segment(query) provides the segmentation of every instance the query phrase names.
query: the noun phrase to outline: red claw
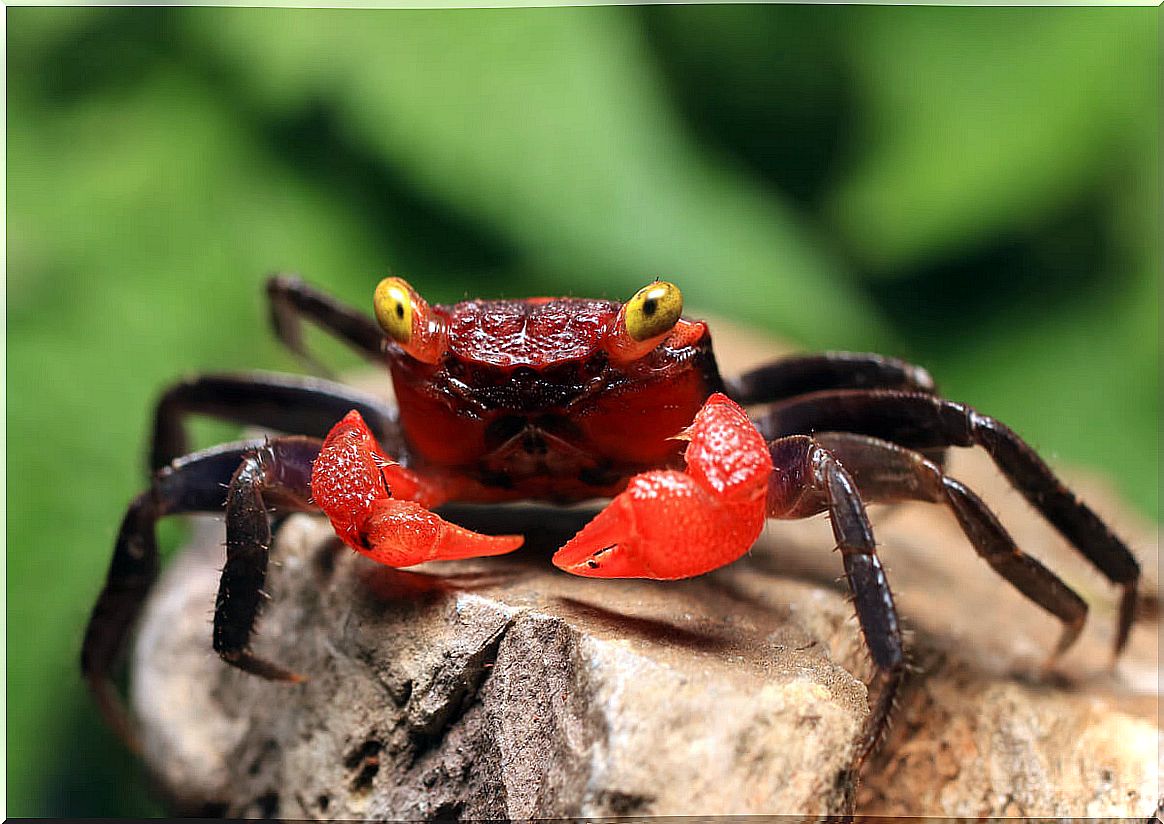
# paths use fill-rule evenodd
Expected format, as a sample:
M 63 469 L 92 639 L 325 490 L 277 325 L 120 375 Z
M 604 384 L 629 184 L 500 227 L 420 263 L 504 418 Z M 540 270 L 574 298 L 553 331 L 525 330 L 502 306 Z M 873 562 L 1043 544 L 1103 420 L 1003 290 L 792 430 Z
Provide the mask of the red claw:
M 712 394 L 688 429 L 687 471 L 651 471 L 633 477 L 625 490 L 553 556 L 553 564 L 569 572 L 588 577 L 642 577 L 658 579 L 676 579 L 702 574 L 734 561 L 748 550 L 762 531 L 766 516 L 766 492 L 773 465 L 765 441 L 740 407 L 723 394 Z
M 444 499 L 439 490 L 385 455 L 360 415 L 354 409 L 330 431 L 314 464 L 311 484 L 314 501 L 328 516 L 337 534 L 347 545 L 378 562 L 397 568 L 433 561 L 504 554 L 522 546 L 523 538 L 518 535 L 488 536 L 465 529 L 446 521 L 426 508 L 439 505 Z
M 553 556 L 553 564 L 569 572 L 588 577 L 640 577 L 658 579 L 685 578 L 711 571 L 740 557 L 757 538 L 764 524 L 764 497 L 736 502 L 723 500 L 704 488 L 692 476 L 676 471 L 654 471 L 633 477 L 626 490 Z
M 521 535 L 488 536 L 468 530 L 446 521 L 415 502 L 391 499 L 375 501 L 364 526 L 364 537 L 368 548 L 356 547 L 362 552 L 378 562 L 395 567 L 404 567 L 432 560 L 448 560 L 505 554 L 520 547 L 524 541 Z

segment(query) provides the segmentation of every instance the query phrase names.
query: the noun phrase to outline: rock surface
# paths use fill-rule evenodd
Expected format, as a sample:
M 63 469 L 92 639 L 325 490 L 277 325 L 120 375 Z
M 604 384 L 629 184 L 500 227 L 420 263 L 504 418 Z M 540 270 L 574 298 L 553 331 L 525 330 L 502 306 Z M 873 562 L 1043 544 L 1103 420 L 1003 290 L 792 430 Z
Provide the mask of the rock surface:
M 695 810 L 745 814 L 781 810 L 824 812 L 866 713 L 866 689 L 819 641 L 849 634 L 849 609 L 841 596 L 814 586 L 771 578 L 762 596 L 743 593 L 740 570 L 668 587 L 638 581 L 598 584 L 562 575 L 535 555 L 551 532 L 535 526 L 546 512 L 533 510 L 534 549 L 521 557 L 445 564 L 405 572 L 379 567 L 337 545 L 326 526 L 304 515 L 291 519 L 283 529 L 258 651 L 309 676 L 304 685 L 270 684 L 224 667 L 207 649 L 207 606 L 213 602 L 219 551 L 214 525 L 168 571 L 139 638 L 134 702 L 147 732 L 147 758 L 185 809 L 218 808 L 236 815 L 276 814 L 286 817 L 429 819 L 457 814 L 468 819 L 681 814 Z
M 177 810 L 295 818 L 513 818 L 760 814 L 822 815 L 845 807 L 843 772 L 866 715 L 868 667 L 825 519 L 771 525 L 751 555 L 727 569 L 687 582 L 591 581 L 569 577 L 548 566 L 548 555 L 584 522 L 587 512 L 517 508 L 505 511 L 461 510 L 454 519 L 485 531 L 524 531 L 528 546 L 514 556 L 397 571 L 377 566 L 340 546 L 320 519 L 295 515 L 279 531 L 268 589 L 272 594 L 255 650 L 310 677 L 303 685 L 271 684 L 226 667 L 210 652 L 208 619 L 221 563 L 221 524 L 209 519 L 165 573 L 146 610 L 133 661 L 133 704 L 142 724 L 148 763 Z M 978 559 L 947 512 L 922 504 L 869 510 L 919 670 L 903 696 L 893 733 L 869 768 L 856 798 L 858 812 L 871 815 L 1149 817 L 1160 799 L 1159 632 L 1154 614 L 1139 622 L 1116 671 L 1108 670 L 1115 592 L 1010 490 L 981 455 L 959 453 L 950 472 L 981 492 L 1024 547 L 1062 575 L 1093 607 L 1085 635 L 1047 679 L 1037 669 L 1058 634 L 1055 621 L 1027 602 Z M 1077 490 L 1129 540 L 1145 566 L 1148 593 L 1158 593 L 1158 541 L 1149 525 L 1137 522 L 1099 483 L 1068 473 Z M 764 349 L 728 340 L 728 363 Z

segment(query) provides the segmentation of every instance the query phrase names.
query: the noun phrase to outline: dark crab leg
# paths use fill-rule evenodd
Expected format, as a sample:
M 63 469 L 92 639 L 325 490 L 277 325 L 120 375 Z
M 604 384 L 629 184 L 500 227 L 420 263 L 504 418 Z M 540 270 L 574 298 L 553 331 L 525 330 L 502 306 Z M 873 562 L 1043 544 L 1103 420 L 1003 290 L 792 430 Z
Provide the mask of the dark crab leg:
M 185 418 L 196 413 L 234 422 L 320 438 L 325 437 L 333 425 L 354 408 L 359 411 L 377 437 L 400 460 L 407 460 L 407 452 L 392 407 L 380 400 L 337 383 L 318 378 L 267 373 L 248 373 L 236 375 L 220 374 L 197 375 L 174 384 L 163 393 L 156 406 L 150 464 L 151 472 L 166 466 L 175 458 L 188 452 Z
M 818 433 L 814 439 L 833 453 L 855 480 L 866 502 L 926 501 L 945 505 L 954 513 L 963 531 L 976 551 L 997 572 L 1025 596 L 1061 621 L 1063 628 L 1060 640 L 1044 665 L 1046 669 L 1077 640 L 1087 616 L 1087 603 L 1050 570 L 1020 550 L 1002 525 L 981 499 L 960 482 L 944 474 L 938 466 L 920 454 L 886 441 L 850 433 Z
M 935 389 L 934 381 L 927 370 L 902 360 L 871 353 L 828 352 L 782 358 L 725 381 L 728 395 L 743 405 L 768 403 L 811 392 L 833 389 L 881 388 L 933 393 Z
M 319 442 L 311 438 L 291 437 L 227 444 L 179 458 L 155 475 L 151 488 L 134 499 L 123 518 L 105 584 L 90 617 L 82 647 L 81 670 L 110 726 L 131 746 L 136 747 L 136 735 L 110 678 L 160 567 L 154 527 L 160 518 L 180 513 L 221 512 L 228 495 L 236 500 L 236 509 L 245 517 L 232 528 L 228 512 L 228 543 L 240 547 L 228 558 L 215 615 L 215 649 L 219 649 L 219 623 L 239 622 L 253 624 L 254 615 L 247 616 L 248 598 L 235 595 L 238 588 L 259 579 L 252 570 L 260 560 L 265 568 L 266 552 L 246 551 L 245 546 L 254 541 L 265 542 L 255 511 L 244 504 L 259 497 L 261 504 L 287 509 L 306 509 L 308 494 L 302 478 L 310 479 L 311 461 L 319 448 Z M 229 651 L 237 634 L 224 629 L 222 646 Z M 264 472 L 244 471 L 258 463 Z M 271 492 L 262 498 L 264 479 Z
M 1126 644 L 1133 618 L 1140 566 L 1128 548 L 1088 506 L 1067 489 L 1035 451 L 1002 423 L 963 404 L 924 394 L 882 390 L 847 390 L 815 393 L 783 402 L 770 409 L 755 422 L 765 437 L 774 438 L 797 432 L 836 431 L 860 433 L 919 450 L 943 446 L 982 447 L 1015 487 L 1062 535 L 1104 575 L 1123 588 L 1113 652 L 1117 656 Z
M 778 439 L 768 444 L 774 470 L 768 485 L 767 516 L 782 519 L 797 519 L 828 512 L 836 543 L 842 554 L 848 584 L 853 595 L 857 616 L 881 684 L 880 693 L 870 715 L 852 767 L 855 774 L 881 741 L 906 671 L 902 634 L 890 587 L 876 552 L 874 536 L 857 484 L 831 451 L 809 436 L 797 435 Z
M 384 333 L 374 319 L 340 302 L 333 297 L 303 282 L 299 277 L 289 274 L 279 274 L 268 278 L 266 286 L 272 324 L 279 340 L 299 357 L 313 370 L 326 376 L 330 371 L 306 349 L 303 339 L 301 320 L 309 320 L 333 334 L 363 356 L 373 360 L 381 360 Z
M 230 481 L 226 496 L 226 537 L 227 559 L 222 574 L 215 606 L 213 648 L 226 661 L 241 669 L 268 679 L 298 681 L 301 676 L 254 655 L 249 650 L 249 643 L 262 602 L 271 538 L 270 507 L 280 511 L 308 511 L 316 508 L 311 501 L 311 480 L 313 464 L 323 443 L 317 439 L 304 437 L 285 437 L 271 440 L 260 447 L 247 451 Z

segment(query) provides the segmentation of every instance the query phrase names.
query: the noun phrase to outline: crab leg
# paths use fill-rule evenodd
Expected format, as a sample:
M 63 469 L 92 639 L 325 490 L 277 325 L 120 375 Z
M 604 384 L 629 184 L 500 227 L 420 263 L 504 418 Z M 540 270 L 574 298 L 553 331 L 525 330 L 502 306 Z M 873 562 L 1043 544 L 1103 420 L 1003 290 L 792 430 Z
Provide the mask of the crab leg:
M 156 404 L 150 463 L 151 472 L 163 468 L 176 458 L 188 453 L 187 418 L 192 415 L 203 415 L 247 425 L 322 438 L 326 436 L 336 420 L 356 408 L 370 424 L 377 437 L 394 450 L 403 449 L 403 442 L 393 409 L 378 399 L 337 383 L 319 378 L 257 372 L 239 374 L 206 374 L 189 377 L 168 387 Z
M 151 487 L 133 501 L 122 520 L 107 578 L 90 618 L 81 653 L 81 670 L 110 726 L 134 749 L 137 744 L 136 734 L 111 678 L 160 566 L 154 526 L 163 517 L 182 513 L 221 512 L 225 498 L 227 505 L 227 559 L 216 603 L 214 622 L 214 648 L 232 664 L 273 677 L 288 677 L 292 675 L 278 668 L 263 670 L 247 665 L 255 661 L 246 650 L 260 603 L 259 589 L 265 576 L 269 540 L 268 507 L 284 512 L 309 509 L 307 477 L 321 442 L 305 437 L 288 437 L 226 444 L 177 459 L 154 476 Z
M 733 379 L 726 379 L 727 393 L 741 405 L 768 403 L 820 390 L 853 388 L 873 388 L 896 389 L 932 394 L 935 390 L 934 381 L 927 370 L 902 360 L 873 353 L 827 352 L 785 357 L 751 370 Z
M 983 501 L 962 483 L 946 474 L 923 455 L 890 442 L 851 433 L 820 433 L 813 438 L 837 457 L 855 480 L 865 502 L 923 501 L 945 505 L 955 516 L 972 547 L 1000 575 L 1026 597 L 1058 619 L 1063 627 L 1059 642 L 1042 666 L 1046 670 L 1077 640 L 1086 620 L 1088 609 L 1086 602 L 1054 573 L 1034 558 L 1024 553 Z
M 1118 656 L 1127 642 L 1134 615 L 1141 568 L 1131 551 L 1089 507 L 1075 496 L 1058 478 L 1034 450 L 1005 425 L 965 405 L 929 395 L 885 390 L 842 390 L 815 393 L 782 402 L 757 421 L 757 426 L 769 437 L 805 431 L 842 431 L 862 434 L 890 441 L 912 449 L 952 446 L 983 448 L 1011 483 L 1073 547 L 1112 582 L 1123 588 L 1112 656 Z
M 375 361 L 380 359 L 382 351 L 383 331 L 373 319 L 302 281 L 298 276 L 291 274 L 277 274 L 268 279 L 266 285 L 271 323 L 279 340 L 309 367 L 320 374 L 328 375 L 330 371 L 307 350 L 303 340 L 302 321 L 307 320 L 329 332 L 366 358 Z
M 521 547 L 524 539 L 518 535 L 486 536 L 449 523 L 429 510 L 447 499 L 438 484 L 428 483 L 384 454 L 358 411 L 352 410 L 331 430 L 315 463 L 311 481 L 313 500 L 328 516 L 338 536 L 350 547 L 380 563 L 395 567 L 409 566 L 435 560 L 446 560 L 503 554 Z

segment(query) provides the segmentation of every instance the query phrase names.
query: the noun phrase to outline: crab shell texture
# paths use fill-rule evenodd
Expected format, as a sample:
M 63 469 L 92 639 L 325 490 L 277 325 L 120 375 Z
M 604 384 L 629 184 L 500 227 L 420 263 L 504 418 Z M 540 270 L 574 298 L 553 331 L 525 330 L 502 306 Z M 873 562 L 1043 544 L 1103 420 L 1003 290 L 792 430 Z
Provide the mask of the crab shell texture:
M 657 344 L 632 359 L 617 357 L 619 345 L 627 336 L 620 324 L 620 302 L 570 298 L 537 298 L 522 300 L 477 300 L 429 307 L 433 323 L 444 327 L 444 351 L 432 364 L 412 357 L 390 337 L 384 345 L 400 410 L 400 423 L 410 450 L 407 465 L 441 484 L 460 501 L 499 501 L 533 499 L 563 503 L 616 494 L 631 475 L 645 470 L 682 466 L 683 442 L 674 437 L 689 425 L 708 395 L 723 388 L 705 322 L 681 319 Z

